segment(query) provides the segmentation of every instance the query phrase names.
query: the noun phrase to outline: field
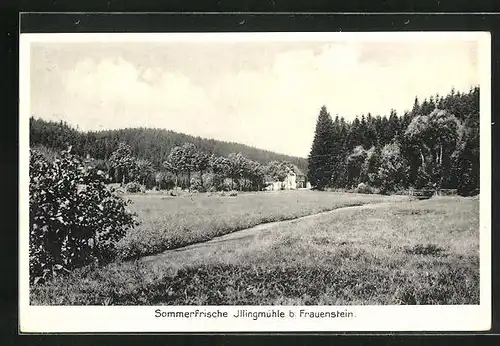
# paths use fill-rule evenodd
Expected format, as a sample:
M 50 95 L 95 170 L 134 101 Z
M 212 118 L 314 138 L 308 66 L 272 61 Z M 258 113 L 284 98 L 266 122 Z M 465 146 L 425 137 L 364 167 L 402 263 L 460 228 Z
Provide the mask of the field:
M 478 198 L 443 197 L 411 202 L 408 198 L 298 191 L 272 194 L 239 195 L 234 198 L 199 196 L 163 199 L 159 196 L 135 196 L 133 206 L 143 221 L 142 226 L 129 234 L 122 244 L 147 244 L 135 247 L 136 260 L 118 261 L 101 268 L 87 267 L 76 271 L 68 276 L 31 289 L 31 304 L 46 305 L 291 305 L 362 304 L 479 304 L 479 202 Z M 264 222 L 289 219 L 337 208 L 341 209 L 308 217 L 235 232 Z M 194 244 L 183 248 L 173 249 L 179 245 Z
M 391 197 L 378 195 L 342 194 L 332 194 L 310 191 L 283 191 L 266 193 L 244 193 L 234 197 L 226 196 L 199 194 L 174 197 L 160 194 L 139 194 L 125 196 L 132 201 L 131 209 L 138 214 L 141 225 L 128 233 L 126 237 L 117 245 L 121 259 L 137 258 L 194 243 L 206 241 L 215 237 L 251 227 L 263 223 L 292 219 L 302 216 L 344 207 L 384 201 L 393 200 L 402 197 Z

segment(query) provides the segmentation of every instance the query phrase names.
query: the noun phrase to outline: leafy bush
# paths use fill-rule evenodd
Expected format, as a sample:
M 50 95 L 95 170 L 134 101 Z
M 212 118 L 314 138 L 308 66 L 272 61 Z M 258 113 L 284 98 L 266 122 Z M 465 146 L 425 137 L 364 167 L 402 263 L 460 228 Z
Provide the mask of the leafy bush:
M 106 183 L 108 179 L 102 171 L 83 166 L 80 160 L 71 154 L 70 150 L 61 152 L 61 157 L 50 163 L 39 153 L 32 150 L 30 154 L 30 181 L 29 185 L 30 229 L 30 247 L 29 252 L 30 282 L 38 282 L 41 278 L 45 279 L 61 271 L 67 271 L 96 261 L 99 262 L 111 259 L 114 255 L 115 243 L 125 235 L 126 229 L 137 224 L 133 214 L 126 210 L 127 202 L 116 195 L 112 189 L 107 188 Z
M 204 184 L 208 190 L 218 191 L 223 189 L 223 185 L 224 181 L 225 180 L 224 175 L 216 173 L 212 173 L 210 177 L 204 177 Z
M 85 161 L 94 168 L 94 169 L 103 171 L 104 172 L 108 171 L 108 164 L 106 160 L 102 159 L 89 159 Z M 49 160 L 52 161 L 54 160 Z
M 360 183 L 355 190 L 356 193 L 367 194 L 372 194 L 374 193 L 374 189 L 368 185 L 364 183 Z
M 47 160 L 51 162 L 57 158 L 59 157 L 60 153 L 56 150 L 50 147 L 47 147 L 43 145 L 37 145 L 33 147 L 35 150 Z
M 205 173 L 202 175 L 203 185 L 203 190 L 199 190 L 202 191 L 210 191 L 214 192 L 217 191 L 217 180 L 214 173 Z
M 154 174 L 154 179 L 157 189 L 160 190 L 166 189 L 167 190 L 173 189 L 175 186 L 175 176 L 169 172 L 159 171 L 158 171 Z
M 405 180 L 406 170 L 408 165 L 401 153 L 400 147 L 396 142 L 385 145 L 382 149 L 380 159 L 380 164 L 378 172 L 378 180 L 382 184 L 380 185 L 381 193 L 388 194 L 403 188 L 403 181 Z
M 190 183 L 190 188 L 196 190 L 200 191 L 204 191 L 204 188 L 199 177 L 192 177 Z
M 232 179 L 228 178 L 223 178 L 218 186 L 217 185 L 218 190 L 220 190 L 228 192 L 232 190 L 234 185 Z
M 143 190 L 142 185 L 136 182 L 131 182 L 126 185 L 126 191 L 130 193 L 135 193 L 144 191 Z
M 233 190 L 231 191 L 230 191 L 228 195 L 233 197 L 238 195 L 238 192 L 234 190 Z
M 346 164 L 347 172 L 347 179 L 348 185 L 354 187 L 361 180 L 363 175 L 367 175 L 364 171 L 368 170 L 365 163 L 368 162 L 368 152 L 360 144 L 354 148 L 352 152 L 347 158 Z

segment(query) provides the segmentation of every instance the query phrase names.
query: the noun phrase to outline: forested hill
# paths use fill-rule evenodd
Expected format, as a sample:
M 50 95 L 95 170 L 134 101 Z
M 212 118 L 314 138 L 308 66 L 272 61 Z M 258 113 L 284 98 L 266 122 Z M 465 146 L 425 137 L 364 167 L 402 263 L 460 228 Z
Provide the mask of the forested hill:
M 172 148 L 190 142 L 194 144 L 200 149 L 208 153 L 226 157 L 231 153 L 241 153 L 246 157 L 263 164 L 273 161 L 288 161 L 298 166 L 303 172 L 307 172 L 307 159 L 280 154 L 242 144 L 198 137 L 163 129 L 139 128 L 131 128 L 91 132 L 80 131 L 63 122 L 46 121 L 32 117 L 30 121 L 30 146 L 44 146 L 51 149 L 61 150 L 66 149 L 68 145 L 72 145 L 75 153 L 84 156 L 88 154 L 93 158 L 107 160 L 117 147 L 119 142 L 125 142 L 131 146 L 133 153 L 136 157 L 149 159 L 158 169 L 163 161 L 165 161 Z

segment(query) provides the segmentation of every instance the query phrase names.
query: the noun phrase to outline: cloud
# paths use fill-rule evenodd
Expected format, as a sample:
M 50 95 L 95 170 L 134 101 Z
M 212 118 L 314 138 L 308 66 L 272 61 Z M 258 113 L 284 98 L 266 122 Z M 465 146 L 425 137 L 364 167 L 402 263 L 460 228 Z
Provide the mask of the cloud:
M 413 49 L 408 50 L 413 54 L 403 59 L 397 54 L 391 63 L 382 65 L 370 60 L 360 63 L 360 50 L 354 45 L 338 45 L 327 45 L 317 54 L 312 50 L 303 50 L 286 52 L 276 56 L 275 63 L 267 73 L 242 71 L 219 82 L 217 99 L 223 104 L 226 96 L 238 105 L 234 107 L 239 109 L 240 117 L 253 120 L 255 125 L 247 124 L 242 133 L 242 138 L 249 138 L 251 133 L 260 133 L 259 144 L 284 152 L 307 155 L 312 139 L 317 113 L 321 105 L 325 104 L 333 115 L 338 114 L 351 120 L 356 115 L 369 113 L 385 115 L 394 107 L 400 114 L 412 106 L 414 97 L 428 97 L 438 92 L 444 95 L 454 86 L 461 90 L 466 90 L 472 85 L 478 82 L 477 70 L 470 60 L 468 55 L 456 50 L 446 50 L 446 46 L 436 52 Z
M 227 62 L 216 55 L 204 55 L 201 49 L 197 56 L 206 62 L 203 79 L 196 78 L 201 65 L 198 61 L 196 69 L 190 70 L 183 65 L 170 63 L 152 65 L 122 58 L 120 54 L 80 59 L 70 67 L 53 68 L 49 71 L 40 69 L 32 104 L 35 111 L 50 119 L 60 117 L 85 129 L 116 128 L 143 126 L 164 128 L 196 135 L 243 143 L 288 154 L 306 156 L 310 148 L 319 107 L 326 105 L 331 113 L 350 119 L 362 113 L 387 114 L 392 107 L 399 112 L 411 107 L 415 96 L 427 97 L 436 93 L 446 94 L 454 85 L 459 91 L 478 83 L 478 72 L 467 45 L 433 45 L 427 50 L 418 45 L 378 46 L 383 53 L 377 54 L 377 46 L 366 47 L 359 43 L 354 43 L 326 44 L 313 48 L 291 49 L 274 53 L 273 57 L 260 65 L 244 65 Z M 232 53 L 226 50 L 222 55 L 229 59 Z M 245 51 L 240 49 L 236 62 Z
M 64 78 L 66 91 L 70 96 L 63 108 L 81 114 L 76 117 L 81 128 L 88 129 L 94 129 L 97 124 L 106 128 L 118 128 L 127 126 L 164 127 L 180 131 L 193 122 L 192 117 L 204 110 L 211 111 L 212 105 L 205 92 L 202 88 L 194 84 L 184 75 L 174 71 L 170 72 L 152 68 L 140 69 L 124 59 L 103 59 L 97 63 L 90 60 L 84 60 L 77 63 L 74 69 L 67 71 Z M 74 109 L 77 105 L 81 109 Z M 92 110 L 92 114 L 85 113 Z

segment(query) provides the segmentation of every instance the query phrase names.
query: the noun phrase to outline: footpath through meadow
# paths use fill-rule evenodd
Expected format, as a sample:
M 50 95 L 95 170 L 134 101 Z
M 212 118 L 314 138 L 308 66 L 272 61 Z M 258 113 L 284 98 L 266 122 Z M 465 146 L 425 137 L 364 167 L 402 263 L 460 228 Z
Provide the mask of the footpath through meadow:
M 395 202 L 393 200 L 389 202 L 378 202 L 337 208 L 332 210 L 317 213 L 292 219 L 280 221 L 264 223 L 245 229 L 214 238 L 204 242 L 197 243 L 174 249 L 167 250 L 159 254 L 143 257 L 139 260 L 148 263 L 159 261 L 167 261 L 175 266 L 176 262 L 185 264 L 190 259 L 198 259 L 216 254 L 218 250 L 227 249 L 229 246 L 234 248 L 246 246 L 257 238 L 271 233 L 280 226 L 284 226 L 289 225 L 307 220 L 319 219 L 324 216 L 351 210 L 360 210 L 386 206 Z

